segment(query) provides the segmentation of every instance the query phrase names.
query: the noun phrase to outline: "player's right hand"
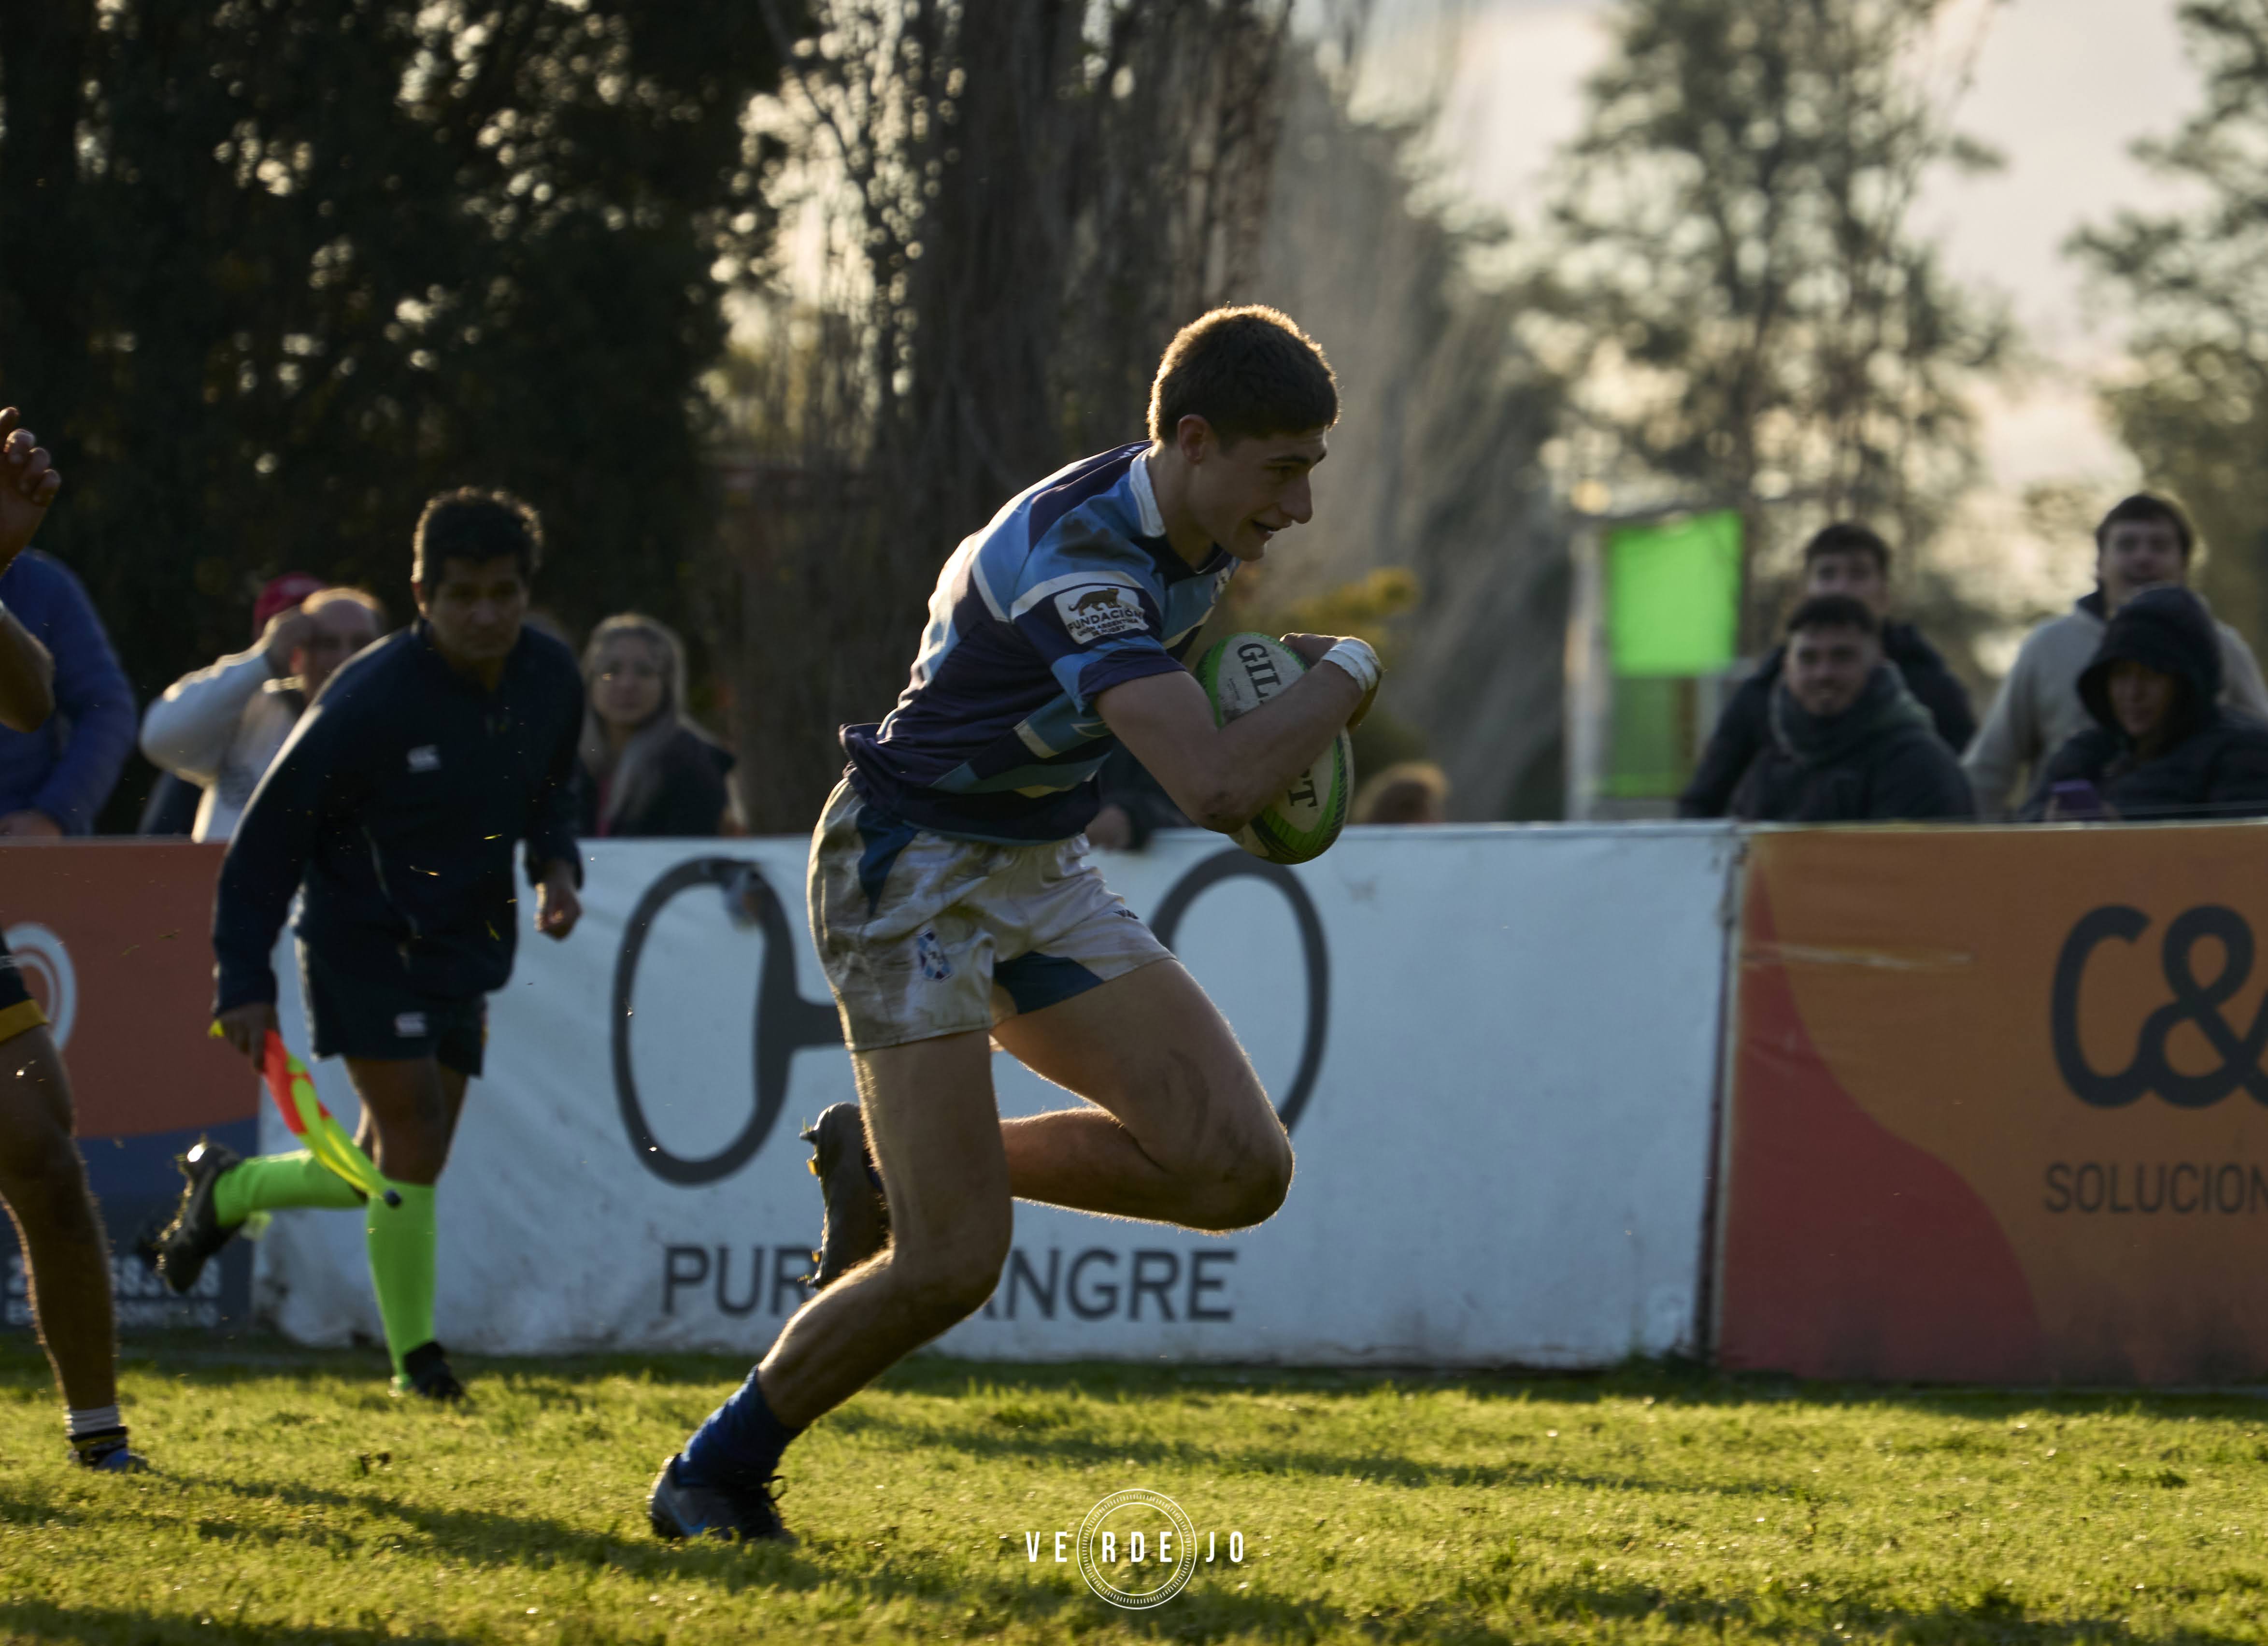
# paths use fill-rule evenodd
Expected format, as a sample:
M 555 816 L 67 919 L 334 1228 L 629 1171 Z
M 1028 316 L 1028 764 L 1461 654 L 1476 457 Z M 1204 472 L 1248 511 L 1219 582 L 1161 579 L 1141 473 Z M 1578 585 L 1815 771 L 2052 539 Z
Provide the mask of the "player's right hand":
M 251 1002 L 219 1014 L 216 1022 L 230 1045 L 258 1067 L 263 1060 L 267 1035 L 279 1027 L 276 1008 L 271 1002 Z

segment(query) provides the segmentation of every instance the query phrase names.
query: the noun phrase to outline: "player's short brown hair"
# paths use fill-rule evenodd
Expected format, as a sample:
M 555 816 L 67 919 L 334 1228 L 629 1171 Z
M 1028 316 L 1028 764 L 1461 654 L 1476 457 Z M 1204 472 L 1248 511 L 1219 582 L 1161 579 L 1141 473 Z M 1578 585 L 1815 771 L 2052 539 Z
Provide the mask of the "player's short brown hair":
M 504 491 L 465 487 L 435 496 L 425 506 L 416 525 L 413 545 L 412 581 L 423 587 L 438 576 L 446 562 L 453 559 L 477 565 L 507 557 L 514 558 L 523 579 L 532 583 L 541 559 L 542 531 L 538 515 L 531 506 Z
M 1319 346 L 1290 317 L 1270 306 L 1249 305 L 1215 309 L 1184 327 L 1167 346 L 1153 380 L 1147 425 L 1152 441 L 1170 441 L 1183 416 L 1204 417 L 1225 447 L 1251 436 L 1304 433 L 1331 427 L 1339 413 L 1336 376 Z

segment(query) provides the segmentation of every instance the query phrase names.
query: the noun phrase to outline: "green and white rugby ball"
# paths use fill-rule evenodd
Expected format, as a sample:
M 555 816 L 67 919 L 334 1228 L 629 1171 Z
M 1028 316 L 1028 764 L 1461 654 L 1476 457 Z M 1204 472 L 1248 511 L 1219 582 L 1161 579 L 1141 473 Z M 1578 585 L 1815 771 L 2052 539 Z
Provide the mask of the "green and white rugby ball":
M 1347 818 L 1354 779 L 1351 742 L 1344 730 L 1286 793 L 1268 805 L 1232 837 L 1242 849 L 1265 860 L 1283 864 L 1301 864 L 1318 857 L 1336 841 Z M 1288 687 L 1307 668 L 1299 656 L 1278 641 L 1258 632 L 1232 634 L 1210 649 L 1197 665 L 1196 676 L 1211 701 L 1217 725 L 1224 725 L 1256 708 Z

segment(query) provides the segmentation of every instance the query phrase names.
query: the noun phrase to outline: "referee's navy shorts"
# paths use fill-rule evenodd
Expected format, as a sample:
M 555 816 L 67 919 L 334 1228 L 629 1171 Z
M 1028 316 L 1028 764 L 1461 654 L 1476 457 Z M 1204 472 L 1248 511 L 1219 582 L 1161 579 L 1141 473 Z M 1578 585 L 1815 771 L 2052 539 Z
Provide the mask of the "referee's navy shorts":
M 487 996 L 440 997 L 420 993 L 401 984 L 346 977 L 301 941 L 296 946 L 315 1058 L 411 1060 L 431 1058 L 470 1079 L 481 1076 L 487 1031 Z

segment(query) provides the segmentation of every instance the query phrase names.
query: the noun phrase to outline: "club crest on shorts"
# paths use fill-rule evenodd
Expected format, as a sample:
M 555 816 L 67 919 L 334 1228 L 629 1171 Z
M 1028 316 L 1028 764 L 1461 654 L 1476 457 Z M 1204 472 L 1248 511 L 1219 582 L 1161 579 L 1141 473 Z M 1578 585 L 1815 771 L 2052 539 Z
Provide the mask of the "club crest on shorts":
M 1098 585 L 1064 592 L 1055 596 L 1056 608 L 1071 638 L 1081 646 L 1113 637 L 1146 631 L 1147 624 L 1135 590 L 1118 585 Z
M 941 981 L 952 978 L 954 971 L 952 963 L 933 930 L 927 930 L 918 935 L 916 944 L 917 963 L 924 976 L 932 981 Z
M 426 1037 L 429 1031 L 426 1014 L 421 1011 L 411 1011 L 396 1014 L 394 1023 L 394 1033 L 399 1038 L 421 1038 Z

